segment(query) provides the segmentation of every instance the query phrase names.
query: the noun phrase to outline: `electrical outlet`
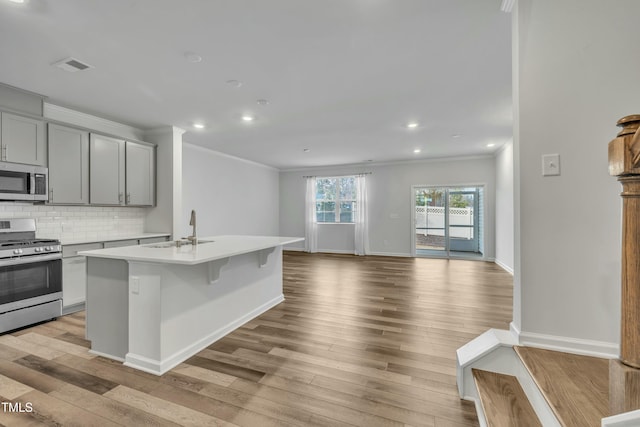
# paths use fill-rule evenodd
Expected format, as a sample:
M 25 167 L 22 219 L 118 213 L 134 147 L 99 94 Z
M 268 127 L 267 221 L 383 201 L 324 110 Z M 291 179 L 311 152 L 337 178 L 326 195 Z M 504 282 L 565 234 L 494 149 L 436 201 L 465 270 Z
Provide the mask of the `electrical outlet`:
M 130 279 L 131 294 L 139 294 L 140 290 L 140 281 L 139 277 L 135 276 L 131 276 Z
M 555 176 L 560 175 L 560 154 L 548 154 L 542 156 L 542 176 Z

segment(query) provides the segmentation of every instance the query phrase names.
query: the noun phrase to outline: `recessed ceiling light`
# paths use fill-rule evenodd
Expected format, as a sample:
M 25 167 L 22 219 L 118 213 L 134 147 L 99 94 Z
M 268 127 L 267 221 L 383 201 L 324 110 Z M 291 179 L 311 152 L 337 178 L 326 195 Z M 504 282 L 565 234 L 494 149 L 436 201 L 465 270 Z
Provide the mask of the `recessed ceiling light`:
M 421 152 L 421 149 L 417 148 L 416 150 L 415 148 L 413 152 L 416 153 L 416 154 Z
M 497 144 L 493 143 L 488 143 L 490 144 L 486 144 L 488 145 L 486 146 L 490 148 L 495 146 Z
M 242 118 L 243 121 L 250 122 L 254 120 L 254 117 L 249 115 L 243 115 Z
M 406 127 L 412 129 L 418 127 L 418 123 L 416 122 L 411 122 L 407 124 Z
M 204 124 L 200 123 L 195 123 L 194 122 L 193 127 L 198 129 L 202 129 L 206 126 Z
M 233 87 L 238 88 L 242 86 L 242 82 L 238 80 L 233 79 L 225 81 L 227 84 Z
M 309 148 L 305 148 L 304 147 L 303 152 L 307 153 L 311 151 Z
M 269 104 L 269 101 L 265 99 L 259 99 L 255 102 L 260 105 L 265 105 Z

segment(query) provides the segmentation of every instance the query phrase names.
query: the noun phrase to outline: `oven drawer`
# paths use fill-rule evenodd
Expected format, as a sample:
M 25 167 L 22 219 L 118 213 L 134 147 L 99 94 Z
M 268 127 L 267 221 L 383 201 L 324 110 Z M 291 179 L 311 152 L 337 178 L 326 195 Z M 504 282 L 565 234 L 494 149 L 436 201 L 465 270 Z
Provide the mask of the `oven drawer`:
M 36 305 L 5 313 L 0 314 L 0 333 L 8 331 L 26 326 L 43 321 L 53 319 L 61 316 L 62 308 L 61 300 L 58 299 L 47 303 Z

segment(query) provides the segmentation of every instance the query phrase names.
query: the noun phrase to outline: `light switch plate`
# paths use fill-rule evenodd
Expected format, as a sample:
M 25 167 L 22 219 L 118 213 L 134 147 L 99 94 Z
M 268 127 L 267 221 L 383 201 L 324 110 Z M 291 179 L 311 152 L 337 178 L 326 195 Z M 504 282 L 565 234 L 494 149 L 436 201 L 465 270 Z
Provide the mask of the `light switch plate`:
M 140 281 L 139 277 L 135 276 L 131 276 L 130 279 L 131 289 L 131 293 L 134 294 L 139 294 L 140 290 Z
M 555 176 L 560 175 L 560 154 L 547 154 L 542 156 L 542 176 Z

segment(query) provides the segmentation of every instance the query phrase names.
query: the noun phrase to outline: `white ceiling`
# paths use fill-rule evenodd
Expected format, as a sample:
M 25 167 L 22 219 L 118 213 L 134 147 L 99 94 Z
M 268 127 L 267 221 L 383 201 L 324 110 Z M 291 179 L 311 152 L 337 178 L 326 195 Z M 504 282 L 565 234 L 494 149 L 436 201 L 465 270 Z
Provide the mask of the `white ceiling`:
M 0 82 L 48 96 L 50 102 L 143 128 L 173 125 L 186 129 L 185 141 L 283 169 L 318 166 L 488 154 L 512 138 L 510 15 L 500 12 L 500 0 L 28 0 L 22 5 L 0 0 Z M 70 55 L 95 67 L 85 72 L 69 73 L 49 65 Z M 189 62 L 186 56 L 190 51 L 204 58 L 198 63 Z M 240 117 L 249 112 L 257 117 L 253 123 L 244 123 Z M 200 132 L 192 127 L 194 121 L 203 121 L 207 127 Z M 244 83 L 238 88 L 225 83 L 233 78 Z M 421 124 L 415 130 L 404 127 L 411 120 Z M 255 103 L 262 97 L 270 102 L 264 106 Z

